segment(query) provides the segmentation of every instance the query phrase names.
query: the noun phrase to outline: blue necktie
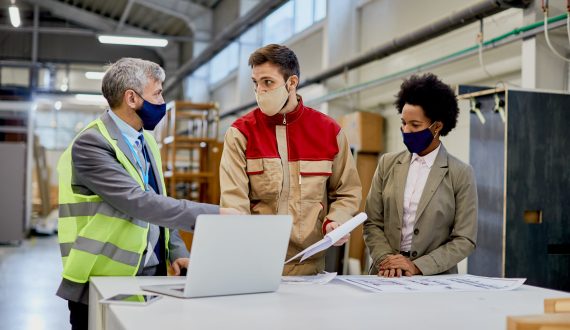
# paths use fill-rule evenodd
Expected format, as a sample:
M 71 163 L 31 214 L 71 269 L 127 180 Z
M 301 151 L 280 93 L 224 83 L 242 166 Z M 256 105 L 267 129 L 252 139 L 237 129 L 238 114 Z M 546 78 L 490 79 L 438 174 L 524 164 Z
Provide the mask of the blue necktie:
M 160 232 L 159 237 L 157 242 L 154 246 L 154 253 L 157 257 L 159 264 L 157 268 L 159 272 L 155 275 L 166 275 L 165 257 L 164 248 L 163 248 L 165 240 L 164 235 L 164 228 L 159 226 Z M 145 147 L 144 138 L 143 134 L 140 134 L 138 138 L 141 143 L 142 151 L 146 163 L 149 168 L 149 184 L 158 195 L 159 192 L 158 185 L 155 177 L 150 158 L 147 151 Z

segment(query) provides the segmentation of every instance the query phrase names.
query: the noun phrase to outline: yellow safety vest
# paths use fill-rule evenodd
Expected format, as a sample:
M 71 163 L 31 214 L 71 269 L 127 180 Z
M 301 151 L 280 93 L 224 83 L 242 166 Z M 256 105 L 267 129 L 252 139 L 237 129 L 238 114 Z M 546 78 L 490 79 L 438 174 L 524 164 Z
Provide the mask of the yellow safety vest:
M 137 273 L 143 253 L 147 245 L 147 236 L 150 225 L 146 222 L 134 219 L 114 208 L 97 195 L 85 195 L 74 193 L 71 185 L 72 175 L 72 159 L 71 155 L 72 143 L 63 153 L 58 163 L 57 169 L 59 176 L 59 209 L 58 236 L 63 264 L 63 278 L 78 283 L 87 283 L 90 276 L 133 276 Z M 103 122 L 98 119 L 89 124 L 83 131 L 96 126 L 98 130 L 111 144 L 119 161 L 125 169 L 140 185 L 144 191 L 144 185 L 141 175 L 117 145 L 117 141 L 111 138 Z M 145 140 L 155 160 L 160 177 L 158 178 L 165 196 L 165 188 L 159 149 L 154 139 L 150 133 L 143 131 Z M 169 237 L 169 231 L 165 230 L 167 261 L 169 253 L 168 247 Z

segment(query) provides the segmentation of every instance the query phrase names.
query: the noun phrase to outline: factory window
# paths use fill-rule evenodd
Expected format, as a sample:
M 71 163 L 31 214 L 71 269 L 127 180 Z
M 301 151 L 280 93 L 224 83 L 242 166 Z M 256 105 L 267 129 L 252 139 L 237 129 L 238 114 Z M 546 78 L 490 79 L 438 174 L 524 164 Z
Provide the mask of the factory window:
M 239 52 L 239 46 L 238 42 L 233 42 L 221 51 L 211 60 L 210 65 L 210 72 L 209 83 L 214 84 L 224 78 L 234 70 L 238 68 Z
M 49 150 L 64 150 L 71 143 L 73 139 L 84 127 L 88 123 L 100 116 L 101 112 L 84 111 L 72 112 L 46 109 L 45 105 L 39 107 L 36 113 L 36 123 L 35 132 L 39 140 L 40 144 Z
M 290 1 L 285 4 L 276 10 L 264 20 L 262 24 L 263 28 L 263 43 L 264 45 L 272 43 L 280 43 L 289 38 L 293 33 L 294 1 Z
M 308 28 L 326 17 L 326 0 L 291 0 L 275 11 L 263 21 L 263 44 L 276 43 L 281 43 L 296 34 Z

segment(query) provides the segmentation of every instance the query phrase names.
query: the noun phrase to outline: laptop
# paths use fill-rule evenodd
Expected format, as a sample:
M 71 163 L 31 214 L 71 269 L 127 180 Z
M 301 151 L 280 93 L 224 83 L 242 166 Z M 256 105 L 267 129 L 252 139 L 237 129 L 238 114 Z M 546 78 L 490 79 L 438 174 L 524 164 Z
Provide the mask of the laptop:
M 190 298 L 268 292 L 276 291 L 280 283 L 292 226 L 292 217 L 288 215 L 198 215 L 190 255 L 190 260 L 185 283 L 175 284 L 140 286 L 144 290 L 184 298 Z

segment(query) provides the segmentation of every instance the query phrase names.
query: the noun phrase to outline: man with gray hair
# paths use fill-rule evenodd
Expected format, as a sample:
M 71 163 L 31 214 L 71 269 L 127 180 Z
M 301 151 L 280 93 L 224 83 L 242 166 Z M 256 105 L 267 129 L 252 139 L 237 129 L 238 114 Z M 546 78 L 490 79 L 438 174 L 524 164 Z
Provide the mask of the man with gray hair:
M 176 229 L 193 230 L 198 214 L 238 214 L 237 210 L 167 197 L 165 188 L 159 149 L 151 134 L 144 130 L 153 130 L 165 113 L 165 104 L 162 94 L 162 83 L 165 78 L 164 70 L 157 64 L 146 60 L 131 58 L 123 58 L 111 65 L 105 74 L 102 83 L 102 92 L 110 107 L 101 117 L 87 125 L 62 155 L 58 163 L 59 183 L 59 212 L 58 235 L 63 264 L 62 281 L 56 295 L 68 300 L 72 329 L 88 329 L 88 303 L 89 277 L 94 276 L 155 276 L 170 274 L 179 275 L 181 269 L 188 266 L 188 253 Z

